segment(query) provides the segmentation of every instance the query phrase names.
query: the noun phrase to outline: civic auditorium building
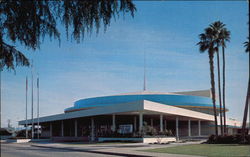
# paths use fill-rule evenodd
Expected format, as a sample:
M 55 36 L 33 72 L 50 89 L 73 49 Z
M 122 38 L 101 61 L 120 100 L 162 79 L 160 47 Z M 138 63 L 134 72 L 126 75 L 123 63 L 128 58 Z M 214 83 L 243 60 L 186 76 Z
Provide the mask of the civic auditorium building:
M 151 140 L 175 141 L 181 138 L 205 137 L 214 134 L 214 124 L 213 107 L 210 90 L 203 90 L 201 91 L 180 92 L 170 93 L 149 92 L 145 91 L 136 93 L 131 93 L 83 99 L 76 101 L 73 106 L 65 109 L 63 113 L 39 118 L 39 123 L 41 130 L 40 138 L 50 138 L 56 141 L 104 141 L 121 140 L 143 142 L 155 142 Z M 238 129 L 241 125 L 238 121 L 227 119 L 227 128 L 229 134 L 237 133 Z M 21 125 L 26 125 L 26 121 L 24 120 L 18 122 Z M 32 125 L 32 120 L 28 119 L 27 125 Z M 34 119 L 34 125 L 37 125 L 38 119 Z M 217 106 L 217 113 L 219 113 L 219 106 Z

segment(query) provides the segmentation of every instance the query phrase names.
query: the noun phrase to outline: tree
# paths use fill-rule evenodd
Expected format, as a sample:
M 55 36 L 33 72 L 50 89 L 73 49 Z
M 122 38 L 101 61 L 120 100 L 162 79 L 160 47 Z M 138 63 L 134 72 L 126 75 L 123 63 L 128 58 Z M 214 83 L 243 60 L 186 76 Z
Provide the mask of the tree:
M 247 116 L 249 103 L 250 95 L 250 47 L 249 38 L 248 36 L 248 41 L 244 42 L 245 52 L 248 53 L 249 57 L 249 72 L 248 85 L 246 98 L 244 112 L 242 126 L 242 136 L 245 141 L 246 126 L 247 118 Z
M 85 34 L 91 35 L 94 29 L 97 34 L 102 22 L 105 31 L 108 25 L 109 26 L 112 18 L 119 17 L 120 12 L 124 14 L 128 12 L 133 16 L 136 9 L 131 0 L 59 0 L 52 1 L 44 0 L 34 1 L 14 0 L 2 0 L 0 3 L 0 69 L 6 68 L 10 70 L 14 70 L 16 66 L 29 66 L 29 60 L 25 57 L 24 53 L 19 51 L 12 44 L 19 43 L 28 49 L 32 49 L 34 50 L 39 49 L 40 45 L 47 35 L 50 39 L 54 38 L 60 42 L 60 33 L 58 29 L 58 23 L 62 23 L 66 30 L 67 38 L 69 33 L 71 34 L 71 39 L 76 40 L 78 43 L 84 39 Z
M 210 71 L 210 75 L 211 91 L 212 95 L 213 109 L 214 113 L 215 129 L 215 133 L 217 137 L 218 135 L 218 131 L 217 116 L 216 107 L 215 90 L 214 72 L 214 63 L 213 59 L 214 57 L 214 53 L 217 51 L 216 42 L 214 39 L 214 31 L 209 27 L 204 30 L 205 32 L 199 35 L 200 42 L 197 43 L 198 46 L 199 44 L 199 49 L 202 53 L 206 51 L 208 51 L 209 59 Z
M 217 21 L 210 25 L 210 26 L 215 32 L 215 36 L 218 49 L 217 53 L 217 57 L 218 79 L 219 97 L 220 107 L 220 116 L 221 128 L 221 132 L 222 134 L 226 133 L 226 116 L 225 91 L 225 54 L 226 42 L 229 42 L 230 40 L 230 31 L 227 30 L 227 28 L 225 28 L 226 25 L 219 21 Z M 220 61 L 219 54 L 219 47 L 222 47 L 223 71 L 223 85 L 222 102 L 221 100 L 220 75 L 220 68 L 219 59 Z M 222 120 L 222 116 L 223 118 L 223 123 Z M 221 124 L 225 123 L 224 124 L 224 125 Z M 223 108 L 222 106 L 223 103 Z M 222 113 L 223 111 L 223 115 Z
M 217 62 L 218 78 L 218 87 L 219 99 L 219 103 L 220 109 L 219 107 L 220 115 L 220 124 L 221 134 L 225 133 L 224 132 L 223 130 L 222 113 L 222 107 L 221 94 L 221 90 L 220 73 L 220 62 L 219 47 L 221 44 L 221 40 L 219 39 L 219 35 L 222 29 L 225 25 L 221 22 L 219 21 L 217 21 L 213 23 L 208 26 L 212 29 L 213 35 L 214 40 L 216 44 L 216 48 L 215 51 L 216 49 L 217 58 Z
M 226 42 L 229 42 L 230 40 L 230 31 L 229 31 L 225 28 L 223 28 L 220 33 L 219 36 L 220 41 L 221 39 L 220 43 L 221 41 L 222 50 L 223 66 L 223 88 L 222 92 L 223 91 L 222 95 L 223 99 L 222 97 L 223 103 L 223 109 L 224 125 L 224 133 L 227 133 L 226 124 L 226 107 L 225 92 L 225 63 L 226 65 L 225 60 L 225 54 Z
M 230 40 L 230 31 L 229 31 L 224 27 L 227 26 L 220 21 L 217 21 L 213 23 L 209 26 L 213 29 L 214 33 L 216 42 L 218 48 L 217 55 L 217 59 L 218 77 L 218 86 L 219 94 L 220 110 L 220 114 L 221 132 L 222 134 L 226 133 L 226 117 L 225 92 L 225 54 L 226 42 L 229 42 Z M 223 86 L 222 101 L 221 98 L 221 92 L 220 73 L 220 66 L 219 47 L 222 47 L 223 66 Z M 223 108 L 222 106 L 223 103 Z M 222 120 L 223 118 L 223 122 Z M 223 124 L 224 122 L 224 126 Z
M 215 45 L 214 49 L 215 51 L 213 52 L 217 54 L 217 60 L 218 78 L 218 87 L 219 103 L 220 109 L 219 107 L 220 115 L 220 122 L 221 134 L 223 135 L 226 130 L 226 126 L 225 105 L 225 53 L 225 49 L 226 45 L 225 43 L 230 40 L 230 33 L 225 27 L 225 23 L 224 25 L 221 21 L 217 21 L 209 25 L 210 30 L 211 28 L 211 33 L 212 43 L 213 41 Z M 221 81 L 220 76 L 221 78 L 220 69 L 220 59 L 219 48 L 222 47 L 223 57 L 223 92 L 221 95 Z M 223 108 L 222 105 L 222 98 L 220 97 L 223 97 Z M 223 122 L 224 120 L 224 124 L 223 126 Z

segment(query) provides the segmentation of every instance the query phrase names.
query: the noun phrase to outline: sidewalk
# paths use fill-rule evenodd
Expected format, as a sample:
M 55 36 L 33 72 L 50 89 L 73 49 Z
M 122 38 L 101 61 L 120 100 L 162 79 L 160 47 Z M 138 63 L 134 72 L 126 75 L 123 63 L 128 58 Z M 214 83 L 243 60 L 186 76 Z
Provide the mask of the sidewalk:
M 158 148 L 171 147 L 179 145 L 196 144 L 200 143 L 198 142 L 189 142 L 187 143 L 174 143 L 166 145 L 150 144 L 135 143 L 123 144 L 95 144 L 84 144 L 64 143 L 32 143 L 31 146 L 38 147 L 48 148 L 57 149 L 61 149 L 74 151 L 85 152 L 100 154 L 112 155 L 117 156 L 122 156 L 147 157 L 195 157 L 192 155 L 182 155 L 172 154 L 160 153 L 144 152 L 143 150 Z M 199 156 L 194 156 L 197 157 Z

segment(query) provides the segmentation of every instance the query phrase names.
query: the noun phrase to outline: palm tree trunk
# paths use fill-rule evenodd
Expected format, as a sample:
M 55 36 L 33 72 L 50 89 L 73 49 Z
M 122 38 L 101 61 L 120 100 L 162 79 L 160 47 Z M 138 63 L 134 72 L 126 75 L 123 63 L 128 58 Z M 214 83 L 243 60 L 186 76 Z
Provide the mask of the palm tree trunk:
M 218 76 L 218 87 L 219 95 L 219 99 L 220 111 L 219 109 L 220 113 L 220 123 L 221 135 L 224 135 L 223 127 L 222 118 L 222 110 L 221 95 L 221 90 L 220 75 L 220 63 L 219 50 L 217 53 L 217 62 Z
M 248 86 L 246 99 L 244 113 L 242 127 L 242 135 L 243 139 L 245 139 L 245 135 L 246 131 L 245 132 L 247 119 L 248 107 L 249 103 L 250 89 L 249 85 L 250 87 L 250 81 L 249 83 L 250 79 L 248 82 Z
M 248 29 L 250 29 L 250 23 L 249 25 L 250 19 L 250 1 L 248 1 Z M 248 48 L 249 60 L 249 83 L 250 81 L 250 52 L 249 47 Z M 250 129 L 250 103 L 248 103 L 249 107 L 248 106 L 249 110 L 249 131 Z M 249 46 L 250 40 L 249 42 L 250 38 L 250 31 L 248 31 L 248 46 Z M 248 91 L 250 90 L 249 88 L 250 88 L 248 83 L 248 88 L 249 86 Z M 250 92 L 248 95 L 248 100 L 249 98 L 249 96 Z
M 222 93 L 223 99 L 223 110 L 224 124 L 224 134 L 227 134 L 226 123 L 226 109 L 225 105 L 226 107 L 225 96 L 225 49 L 226 48 L 222 47 L 223 62 L 223 95 Z
M 245 141 L 245 134 L 246 130 L 245 132 L 246 127 L 247 119 L 248 108 L 249 102 L 248 103 L 250 96 L 250 52 L 248 52 L 249 54 L 249 73 L 248 86 L 246 99 L 244 113 L 242 125 L 242 136 Z
M 214 112 L 215 128 L 215 135 L 218 136 L 218 129 L 217 118 L 216 107 L 215 92 L 215 88 L 214 73 L 214 67 L 213 56 L 214 58 L 213 52 L 209 52 L 209 56 L 210 72 L 211 88 L 212 97 L 213 107 Z

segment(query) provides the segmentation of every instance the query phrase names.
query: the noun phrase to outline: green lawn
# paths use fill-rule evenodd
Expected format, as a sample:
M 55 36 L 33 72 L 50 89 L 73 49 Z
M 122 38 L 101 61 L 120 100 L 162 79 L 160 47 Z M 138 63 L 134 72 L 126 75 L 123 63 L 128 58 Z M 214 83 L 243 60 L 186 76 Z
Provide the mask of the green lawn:
M 196 144 L 194 145 L 186 145 L 173 147 L 161 148 L 147 150 L 145 151 L 152 152 L 157 152 L 164 153 L 177 154 L 196 155 L 211 157 L 240 157 L 238 156 L 245 157 L 250 156 L 250 145 L 246 145 L 228 144 Z

